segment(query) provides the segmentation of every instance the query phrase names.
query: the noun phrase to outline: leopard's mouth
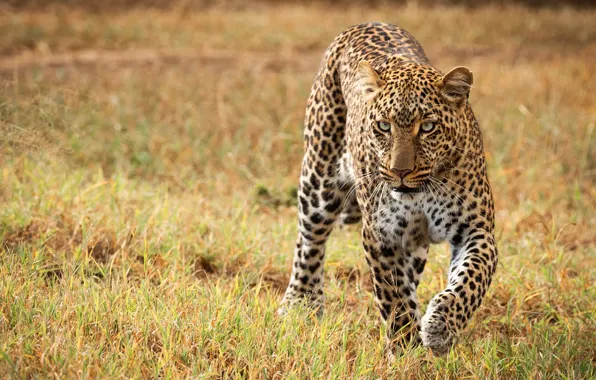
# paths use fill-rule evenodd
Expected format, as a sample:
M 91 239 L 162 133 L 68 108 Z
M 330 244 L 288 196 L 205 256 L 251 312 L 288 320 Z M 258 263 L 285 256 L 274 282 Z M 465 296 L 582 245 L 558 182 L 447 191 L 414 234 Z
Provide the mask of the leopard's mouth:
M 407 184 L 406 181 L 402 180 L 401 183 L 394 181 L 393 180 L 390 184 L 391 191 L 394 192 L 404 194 L 409 194 L 422 193 L 427 191 L 428 187 L 427 183 L 428 183 L 429 179 L 427 178 L 417 178 L 412 184 L 409 180 Z
M 422 187 L 412 187 L 406 186 L 402 184 L 403 185 L 398 186 L 394 186 L 390 189 L 394 192 L 396 192 L 404 194 L 419 193 L 423 191 Z
M 380 170 L 381 177 L 386 183 L 393 193 L 409 194 L 422 193 L 426 191 L 429 180 L 429 172 L 423 172 L 409 173 L 404 177 L 400 177 L 386 173 L 384 170 Z

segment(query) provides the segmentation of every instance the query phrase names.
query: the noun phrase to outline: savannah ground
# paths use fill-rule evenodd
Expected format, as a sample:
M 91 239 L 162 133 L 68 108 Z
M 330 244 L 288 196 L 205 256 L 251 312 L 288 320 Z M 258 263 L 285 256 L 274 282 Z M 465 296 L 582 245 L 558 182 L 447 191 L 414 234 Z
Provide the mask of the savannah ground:
M 42 377 L 359 378 L 594 378 L 596 374 L 596 133 L 596 10 L 530 9 L 517 6 L 479 8 L 366 5 L 256 5 L 249 7 L 214 5 L 207 9 L 187 2 L 159 9 L 128 7 L 89 10 L 81 7 L 0 7 L 0 377 Z M 357 226 L 334 231 L 327 248 L 326 311 L 321 320 L 302 310 L 280 319 L 274 315 L 288 280 L 296 231 L 295 194 L 301 159 L 303 114 L 307 96 L 323 51 L 336 34 L 352 24 L 374 20 L 397 23 L 416 35 L 437 67 L 443 70 L 465 64 L 476 73 L 471 101 L 482 128 L 497 210 L 496 219 L 500 260 L 496 277 L 484 302 L 451 354 L 440 359 L 420 348 L 409 351 L 392 364 L 383 356 L 383 330 L 375 309 Z M 445 285 L 449 254 L 447 246 L 434 246 L 418 293 L 423 305 Z

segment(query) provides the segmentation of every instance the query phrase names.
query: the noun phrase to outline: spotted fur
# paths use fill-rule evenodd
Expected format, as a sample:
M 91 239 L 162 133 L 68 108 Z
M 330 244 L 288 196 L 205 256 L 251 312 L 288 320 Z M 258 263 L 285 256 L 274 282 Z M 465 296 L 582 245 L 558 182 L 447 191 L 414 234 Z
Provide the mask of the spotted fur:
M 323 271 L 326 241 L 338 219 L 343 223 L 354 223 L 362 219 L 362 238 L 374 288 L 375 302 L 387 327 L 389 343 L 421 342 L 435 353 L 446 353 L 480 304 L 489 286 L 497 264 L 497 250 L 494 237 L 494 206 L 486 170 L 481 133 L 468 101 L 468 94 L 473 81 L 472 73 L 461 66 L 444 75 L 432 66 L 419 43 L 405 30 L 389 24 L 369 23 L 351 27 L 339 35 L 326 50 L 307 105 L 304 136 L 305 150 L 299 188 L 299 231 L 295 249 L 291 279 L 280 308 L 281 313 L 300 300 L 321 311 L 323 304 Z M 431 300 L 425 314 L 421 317 L 416 290 L 426 263 L 429 245 L 444 241 L 450 242 L 452 253 L 447 286 Z

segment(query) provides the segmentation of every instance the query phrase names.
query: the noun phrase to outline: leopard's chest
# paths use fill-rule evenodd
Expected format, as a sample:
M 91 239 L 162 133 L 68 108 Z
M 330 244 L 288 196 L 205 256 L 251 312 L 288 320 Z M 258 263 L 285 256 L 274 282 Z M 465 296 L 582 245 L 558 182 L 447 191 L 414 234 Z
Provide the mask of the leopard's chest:
M 457 208 L 443 201 L 438 201 L 427 193 L 404 194 L 387 191 L 381 198 L 375 210 L 371 216 L 378 236 L 385 244 L 402 247 L 409 250 L 413 250 L 422 247 L 428 247 L 430 243 L 435 244 L 449 239 L 454 220 L 458 215 Z

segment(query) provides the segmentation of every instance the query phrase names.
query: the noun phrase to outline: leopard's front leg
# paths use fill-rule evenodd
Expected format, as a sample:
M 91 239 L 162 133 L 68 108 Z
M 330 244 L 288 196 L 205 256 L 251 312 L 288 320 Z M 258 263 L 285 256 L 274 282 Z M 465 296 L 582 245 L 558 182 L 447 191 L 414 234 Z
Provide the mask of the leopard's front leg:
M 480 305 L 490 284 L 497 265 L 497 250 L 493 234 L 485 229 L 472 229 L 460 245 L 452 247 L 452 259 L 449 272 L 449 281 L 448 286 L 431 300 L 421 323 L 421 335 L 423 344 L 439 355 L 447 353 L 451 347 L 456 341 L 459 331 L 464 328 L 474 312 Z
M 422 272 L 426 263 L 428 247 L 420 247 L 413 250 L 408 250 L 399 244 L 389 244 L 378 237 L 378 231 L 374 230 L 365 222 L 363 228 L 363 242 L 366 254 L 366 260 L 370 268 L 374 292 L 375 302 L 380 312 L 383 321 L 387 328 L 387 347 L 391 356 L 395 349 L 400 350 L 404 345 L 420 342 L 419 333 L 420 313 L 416 292 Z

